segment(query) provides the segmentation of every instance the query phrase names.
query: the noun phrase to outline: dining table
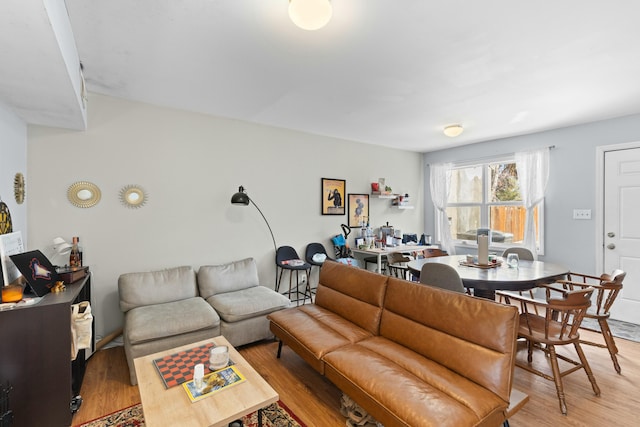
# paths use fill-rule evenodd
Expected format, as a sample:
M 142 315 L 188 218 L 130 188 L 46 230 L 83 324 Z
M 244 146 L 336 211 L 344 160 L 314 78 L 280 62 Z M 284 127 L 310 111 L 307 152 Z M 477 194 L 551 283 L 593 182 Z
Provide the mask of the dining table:
M 418 259 L 408 262 L 407 266 L 412 275 L 419 278 L 423 265 L 427 263 L 441 263 L 449 265 L 455 269 L 461 277 L 463 284 L 466 288 L 472 288 L 474 296 L 495 300 L 495 290 L 517 291 L 528 290 L 542 284 L 551 283 L 564 278 L 569 273 L 569 269 L 559 264 L 543 261 L 535 261 L 519 260 L 517 267 L 509 267 L 503 258 L 497 257 L 495 265 L 480 265 L 467 261 L 467 255 L 451 255 Z
M 387 246 L 379 248 L 370 248 L 366 247 L 360 248 L 352 248 L 352 253 L 359 253 L 365 255 L 372 255 L 377 257 L 377 265 L 376 272 L 381 273 L 382 271 L 382 257 L 394 252 L 410 253 L 423 251 L 430 248 L 439 248 L 439 246 L 431 245 L 406 245 L 391 246 Z

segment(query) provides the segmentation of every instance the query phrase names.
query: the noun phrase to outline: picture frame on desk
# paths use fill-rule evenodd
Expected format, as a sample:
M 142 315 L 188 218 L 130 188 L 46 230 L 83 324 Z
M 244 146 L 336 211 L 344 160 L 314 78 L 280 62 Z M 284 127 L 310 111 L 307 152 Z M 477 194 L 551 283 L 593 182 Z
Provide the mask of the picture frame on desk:
M 346 180 L 342 179 L 325 178 L 321 178 L 321 211 L 322 215 L 345 215 Z

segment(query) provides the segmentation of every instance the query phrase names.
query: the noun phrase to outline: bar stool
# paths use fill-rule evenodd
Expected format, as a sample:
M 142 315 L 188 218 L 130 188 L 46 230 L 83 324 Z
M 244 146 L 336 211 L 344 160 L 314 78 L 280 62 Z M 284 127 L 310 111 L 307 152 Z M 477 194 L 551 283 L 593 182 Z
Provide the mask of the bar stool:
M 300 259 L 295 249 L 290 246 L 282 246 L 277 248 L 276 253 L 276 265 L 280 270 L 278 281 L 276 285 L 276 292 L 279 292 L 280 285 L 282 280 L 282 276 L 285 270 L 289 271 L 289 291 L 283 292 L 291 301 L 295 301 L 298 306 L 300 301 L 306 302 L 307 297 L 313 303 L 313 299 L 309 282 L 309 277 L 311 268 L 310 264 Z M 300 270 L 306 272 L 307 278 L 304 292 L 299 292 L 299 274 Z M 295 292 L 293 288 L 293 274 L 294 270 L 296 275 L 296 281 Z M 296 295 L 296 299 L 292 299 L 292 294 Z M 302 299 L 298 295 L 303 295 Z
M 319 270 L 324 263 L 324 261 L 314 260 L 314 256 L 321 254 L 325 255 L 325 260 L 330 259 L 327 254 L 325 247 L 320 243 L 313 242 L 307 245 L 305 252 L 305 261 L 310 264 L 309 275 L 308 281 L 310 282 L 310 278 L 311 270 L 313 266 L 317 266 Z M 311 292 L 314 293 L 317 288 L 317 285 L 315 288 L 311 287 Z

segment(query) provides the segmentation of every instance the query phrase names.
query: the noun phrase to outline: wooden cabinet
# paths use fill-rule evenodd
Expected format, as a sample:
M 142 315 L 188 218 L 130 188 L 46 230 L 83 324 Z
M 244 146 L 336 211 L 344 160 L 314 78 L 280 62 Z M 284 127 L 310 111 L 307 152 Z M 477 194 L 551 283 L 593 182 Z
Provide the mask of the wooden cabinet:
M 86 350 L 80 350 L 75 360 L 71 362 L 71 304 L 83 301 L 90 301 L 91 293 L 91 274 L 73 284 L 66 285 L 66 292 L 45 295 L 39 302 L 34 305 L 0 311 L 0 384 L 5 386 L 10 383 L 12 389 L 9 395 L 9 409 L 13 414 L 13 426 L 71 426 L 72 414 L 71 404 L 74 397 L 79 395 L 86 364 L 85 354 L 92 354 Z

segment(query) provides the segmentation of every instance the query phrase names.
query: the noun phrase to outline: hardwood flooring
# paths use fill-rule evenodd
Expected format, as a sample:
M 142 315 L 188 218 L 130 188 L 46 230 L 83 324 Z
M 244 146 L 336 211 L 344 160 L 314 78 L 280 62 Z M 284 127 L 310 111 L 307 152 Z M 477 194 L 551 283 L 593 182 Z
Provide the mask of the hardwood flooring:
M 531 426 L 615 426 L 628 427 L 640 425 L 636 409 L 640 406 L 640 343 L 616 338 L 620 353 L 618 357 L 622 370 L 621 376 L 615 372 L 607 350 L 584 345 L 584 350 L 601 390 L 601 396 L 595 397 L 584 371 L 578 371 L 563 377 L 568 413 L 565 417 L 560 412 L 554 384 L 519 368 L 515 370 L 514 387 L 530 395 L 530 401 L 510 419 L 510 427 Z M 341 392 L 332 384 L 312 369 L 292 351 L 285 346 L 281 358 L 276 360 L 277 342 L 263 342 L 238 349 L 241 353 L 280 395 L 280 399 L 309 427 L 320 427 L 345 426 L 345 421 L 339 412 Z M 122 346 L 98 351 L 90 359 L 82 390 L 84 402 L 80 410 L 74 417 L 73 424 L 77 425 L 139 402 L 138 387 L 129 385 L 128 370 Z M 546 367 L 546 359 L 537 351 L 534 363 Z M 586 331 L 581 334 L 588 339 L 599 339 L 599 335 Z M 526 349 L 518 353 L 519 359 L 526 360 Z M 572 348 L 558 351 L 573 355 Z

